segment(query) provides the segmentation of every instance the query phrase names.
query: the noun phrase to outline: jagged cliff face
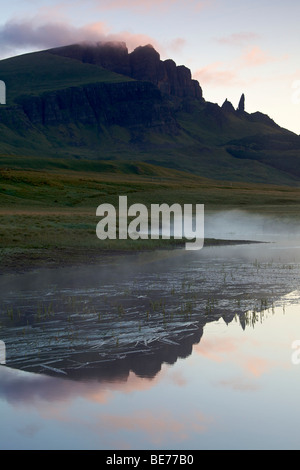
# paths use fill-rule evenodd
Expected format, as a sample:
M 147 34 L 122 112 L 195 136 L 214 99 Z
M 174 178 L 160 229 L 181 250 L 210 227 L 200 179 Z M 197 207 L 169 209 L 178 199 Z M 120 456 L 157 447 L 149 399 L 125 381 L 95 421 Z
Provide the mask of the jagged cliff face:
M 18 101 L 21 108 L 31 123 L 37 125 L 53 126 L 66 125 L 72 123 L 80 123 L 86 125 L 116 125 L 130 127 L 138 126 L 174 134 L 178 131 L 178 126 L 168 107 L 164 103 L 158 89 L 149 82 L 133 82 L 92 84 L 76 88 L 69 88 L 37 96 L 30 96 L 22 97 Z
M 173 60 L 168 60 L 162 61 L 158 52 L 150 45 L 137 47 L 133 52 L 129 53 L 125 43 L 114 43 L 108 42 L 95 45 L 73 45 L 49 50 L 51 53 L 79 60 L 86 63 L 99 65 L 111 71 L 125 75 L 138 80 L 149 81 L 156 85 L 162 93 L 168 94 L 182 98 L 189 97 L 199 100 L 203 100 L 201 87 L 197 81 L 192 79 L 191 72 L 186 66 L 177 66 Z
M 195 172 L 204 176 L 230 180 L 263 181 L 293 184 L 300 178 L 299 162 L 300 138 L 281 128 L 266 115 L 258 112 L 250 114 L 245 112 L 244 98 L 236 110 L 227 99 L 222 106 L 203 100 L 200 84 L 192 79 L 190 70 L 183 66 L 177 66 L 173 60 L 161 61 L 158 52 L 151 46 L 139 47 L 129 54 L 125 44 L 106 43 L 99 46 L 75 45 L 16 57 L 0 61 L 0 77 L 7 82 L 9 91 L 8 104 L 0 108 L 0 153 L 26 156 L 53 157 L 84 159 L 111 159 L 144 161 L 176 169 Z

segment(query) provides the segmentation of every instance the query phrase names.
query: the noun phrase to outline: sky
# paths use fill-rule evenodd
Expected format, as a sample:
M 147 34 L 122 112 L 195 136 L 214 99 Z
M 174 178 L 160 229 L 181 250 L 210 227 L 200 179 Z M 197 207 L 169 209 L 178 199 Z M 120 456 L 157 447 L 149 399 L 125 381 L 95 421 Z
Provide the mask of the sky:
M 130 51 L 140 45 L 152 44 L 160 54 L 162 60 L 171 58 L 179 65 L 184 65 L 191 69 L 192 76 L 200 82 L 205 100 L 222 105 L 226 98 L 237 108 L 241 93 L 245 94 L 245 110 L 250 113 L 259 111 L 268 115 L 282 126 L 300 135 L 300 65 L 299 54 L 300 32 L 299 26 L 300 4 L 297 0 L 198 0 L 13 0 L 2 2 L 0 26 L 0 59 L 25 53 L 86 40 L 91 41 L 120 40 L 126 43 Z

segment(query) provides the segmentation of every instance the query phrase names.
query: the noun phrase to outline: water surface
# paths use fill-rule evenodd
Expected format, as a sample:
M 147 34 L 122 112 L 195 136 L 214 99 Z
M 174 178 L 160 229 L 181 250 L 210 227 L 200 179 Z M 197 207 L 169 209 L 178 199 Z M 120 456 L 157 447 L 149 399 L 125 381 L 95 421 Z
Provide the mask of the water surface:
M 120 256 L 107 265 L 81 267 L 77 269 L 38 270 L 24 274 L 0 276 L 1 302 L 1 321 L 0 338 L 5 344 L 5 362 L 0 368 L 1 449 L 242 449 L 299 448 L 297 429 L 300 416 L 298 401 L 300 365 L 293 363 L 293 342 L 300 338 L 299 280 L 300 252 L 296 237 L 274 237 L 271 243 L 206 248 L 195 253 L 178 250 Z

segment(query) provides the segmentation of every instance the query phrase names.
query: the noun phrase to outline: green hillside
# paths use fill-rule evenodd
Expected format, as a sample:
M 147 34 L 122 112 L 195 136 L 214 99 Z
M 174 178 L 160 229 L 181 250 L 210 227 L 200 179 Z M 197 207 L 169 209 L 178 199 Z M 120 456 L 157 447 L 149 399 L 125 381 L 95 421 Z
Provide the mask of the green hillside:
M 96 161 L 136 161 L 192 173 L 208 178 L 232 181 L 239 181 L 298 186 L 300 181 L 300 137 L 278 126 L 267 116 L 261 113 L 250 114 L 226 109 L 197 97 L 190 96 L 188 87 L 186 96 L 181 96 L 179 86 L 174 93 L 163 91 L 167 78 L 155 77 L 161 61 L 151 70 L 152 62 L 147 63 L 149 51 L 153 54 L 153 49 L 149 48 L 137 64 L 143 71 L 143 79 L 134 79 L 128 75 L 116 73 L 96 63 L 83 62 L 81 57 L 69 57 L 48 51 L 27 54 L 0 61 L 0 79 L 5 81 L 7 88 L 7 105 L 0 106 L 0 167 L 27 168 L 72 167 L 75 160 L 77 167 L 87 171 L 98 167 Z M 59 53 L 68 54 L 68 47 Z M 170 78 L 172 84 L 176 77 Z M 149 79 L 144 76 L 147 71 Z M 194 86 L 191 80 L 189 87 Z
M 107 82 L 113 83 L 132 80 L 132 79 L 110 71 L 96 65 L 84 64 L 70 58 L 57 56 L 43 51 L 41 52 L 31 53 L 18 56 L 0 61 L 0 78 L 6 83 L 7 93 L 7 106 L 15 104 L 20 96 L 27 95 L 40 95 L 40 94 L 70 87 L 76 87 L 90 83 Z

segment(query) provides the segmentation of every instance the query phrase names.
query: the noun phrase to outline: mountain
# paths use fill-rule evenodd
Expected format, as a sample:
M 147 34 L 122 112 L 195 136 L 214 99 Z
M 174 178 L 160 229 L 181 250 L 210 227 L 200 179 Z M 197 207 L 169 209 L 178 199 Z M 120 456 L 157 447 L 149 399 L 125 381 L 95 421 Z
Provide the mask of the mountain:
M 48 52 L 64 57 L 74 58 L 84 63 L 94 64 L 117 73 L 128 76 L 139 81 L 149 81 L 156 85 L 162 93 L 180 97 L 190 97 L 202 100 L 202 90 L 198 82 L 192 79 L 190 70 L 184 66 L 177 66 L 173 60 L 169 60 L 161 61 L 159 53 L 150 45 L 137 47 L 133 52 L 129 54 L 125 43 L 118 43 L 108 42 L 95 45 L 74 45 L 52 49 Z
M 10 156 L 12 166 L 16 155 L 31 163 L 33 157 L 45 163 L 46 167 L 50 159 L 63 162 L 75 159 L 87 164 L 92 160 L 141 161 L 169 168 L 182 170 L 210 178 L 226 180 L 298 185 L 300 181 L 300 136 L 280 127 L 268 116 L 260 112 L 248 113 L 244 92 L 236 109 L 226 98 L 222 106 L 206 101 L 199 83 L 193 80 L 189 69 L 170 60 L 162 61 L 158 52 L 150 45 L 138 47 L 130 53 L 124 43 L 99 43 L 95 44 L 78 44 L 22 55 L 0 61 L 0 79 L 5 81 L 7 92 L 6 105 L 0 105 L 0 156 Z

